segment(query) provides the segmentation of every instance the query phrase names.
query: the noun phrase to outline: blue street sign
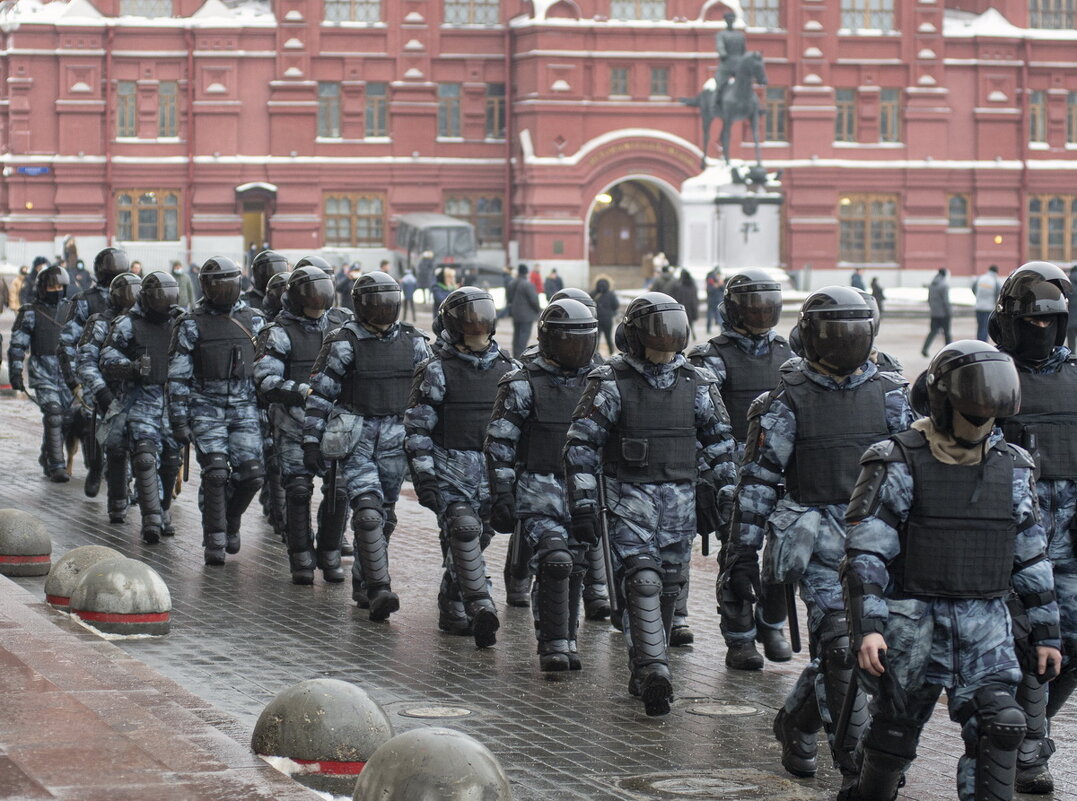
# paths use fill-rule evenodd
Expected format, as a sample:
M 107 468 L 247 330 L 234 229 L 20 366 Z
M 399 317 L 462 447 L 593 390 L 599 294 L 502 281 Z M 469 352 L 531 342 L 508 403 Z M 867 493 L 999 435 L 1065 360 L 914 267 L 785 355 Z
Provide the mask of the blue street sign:
M 18 166 L 16 170 L 18 174 L 30 176 L 39 176 L 49 174 L 51 171 L 51 167 L 47 166 Z

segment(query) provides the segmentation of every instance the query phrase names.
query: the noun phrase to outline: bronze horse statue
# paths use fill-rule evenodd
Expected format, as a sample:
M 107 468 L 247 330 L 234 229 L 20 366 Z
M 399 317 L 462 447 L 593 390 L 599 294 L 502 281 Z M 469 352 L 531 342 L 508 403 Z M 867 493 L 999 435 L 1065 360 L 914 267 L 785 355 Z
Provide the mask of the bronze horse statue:
M 759 120 L 761 108 L 753 85 L 766 85 L 767 81 L 762 54 L 757 51 L 751 51 L 742 56 L 734 73 L 734 80 L 719 90 L 716 80 L 712 78 L 705 83 L 702 91 L 694 98 L 682 98 L 681 103 L 699 108 L 703 129 L 703 151 L 702 168 L 706 169 L 711 123 L 716 119 L 721 119 L 722 127 L 719 139 L 722 155 L 727 165 L 730 163 L 729 150 L 730 133 L 732 124 L 745 119 L 749 120 L 755 148 L 756 163 L 761 166 L 761 157 L 759 141 Z

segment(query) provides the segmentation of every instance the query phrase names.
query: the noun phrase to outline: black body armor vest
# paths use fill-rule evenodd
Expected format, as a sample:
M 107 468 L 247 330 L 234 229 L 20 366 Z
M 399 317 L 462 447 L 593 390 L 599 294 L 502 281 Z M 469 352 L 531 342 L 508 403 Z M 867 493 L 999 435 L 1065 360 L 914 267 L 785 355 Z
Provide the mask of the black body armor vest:
M 685 366 L 679 368 L 676 380 L 668 390 L 655 389 L 631 366 L 622 362 L 614 362 L 613 367 L 621 403 L 620 418 L 605 448 L 607 474 L 630 483 L 654 483 L 680 481 L 694 481 L 697 477 L 697 441 L 695 419 L 695 401 L 698 379 L 692 368 Z
M 1007 420 L 1001 425 L 1007 441 L 1033 451 L 1039 470 L 1039 478 L 1077 480 L 1077 362 L 1067 361 L 1056 374 L 1034 374 L 1020 370 L 1021 402 L 1019 414 Z
M 101 288 L 95 287 L 81 293 L 71 301 L 82 299 L 87 303 L 89 311 L 87 319 L 96 314 L 103 314 L 109 309 L 108 300 L 109 292 L 107 288 Z
M 877 375 L 853 389 L 831 390 L 819 385 L 799 371 L 793 371 L 782 376 L 786 387 L 785 401 L 793 411 L 796 421 L 796 436 L 794 450 L 785 476 L 788 493 L 797 504 L 816 506 L 848 503 L 860 471 L 859 462 L 868 447 L 890 436 L 885 409 L 885 393 L 899 386 Z
M 290 352 L 285 371 L 285 379 L 302 383 L 309 383 L 312 368 L 321 349 L 324 337 L 324 332 L 316 328 L 312 330 L 297 320 L 291 318 L 286 320 L 278 318 L 276 324 L 284 330 L 290 341 Z
M 1017 527 L 1013 519 L 1013 455 L 1006 443 L 999 443 L 987 453 L 985 465 L 945 465 L 933 458 L 923 433 L 911 430 L 892 437 L 904 455 L 913 477 L 913 501 L 908 518 L 900 532 L 901 552 L 891 564 L 890 572 L 899 593 L 912 596 L 963 598 L 1003 598 L 1010 592 Z
M 38 301 L 33 303 L 32 307 L 35 313 L 35 322 L 34 329 L 31 335 L 31 353 L 35 356 L 56 356 L 59 346 L 59 339 L 68 308 L 68 301 L 62 301 L 54 307 Z
M 760 394 L 771 391 L 777 386 L 780 376 L 779 367 L 793 355 L 787 341 L 780 337 L 771 342 L 769 353 L 758 357 L 747 354 L 731 339 L 723 335 L 710 340 L 712 354 L 721 357 L 726 367 L 726 377 L 721 387 L 720 392 L 730 418 L 734 438 L 739 442 L 745 442 L 748 430 L 748 412 L 751 404 Z
M 438 420 L 431 435 L 434 442 L 443 448 L 457 450 L 481 450 L 496 398 L 500 378 L 513 368 L 510 358 L 502 351 L 497 359 L 488 369 L 478 370 L 470 363 L 458 358 L 442 358 L 441 362 L 446 384 L 444 401 L 438 412 Z
M 346 326 L 341 329 L 347 336 L 353 348 L 354 358 L 354 370 L 343 379 L 339 402 L 345 409 L 364 416 L 401 416 L 407 408 L 414 369 L 414 338 L 420 334 L 411 326 L 399 324 L 399 330 L 393 339 L 359 338 Z
M 555 474 L 561 478 L 564 474 L 562 453 L 575 409 L 586 387 L 586 382 L 581 380 L 575 385 L 566 384 L 563 379 L 559 380 L 538 365 L 528 364 L 526 368 L 528 381 L 532 389 L 533 405 L 532 413 L 524 427 L 518 451 L 518 460 L 527 472 Z
M 131 346 L 131 358 L 134 362 L 147 353 L 150 357 L 151 371 L 149 376 L 139 380 L 142 384 L 165 385 L 168 375 L 168 359 L 172 330 L 171 321 L 167 318 L 157 323 L 140 316 L 131 315 L 133 335 Z
M 253 365 L 255 357 L 255 344 L 253 338 L 253 311 L 248 307 L 225 314 L 214 314 L 203 308 L 197 309 L 191 314 L 199 329 L 199 338 L 194 355 L 194 375 L 201 381 L 249 379 L 253 374 Z

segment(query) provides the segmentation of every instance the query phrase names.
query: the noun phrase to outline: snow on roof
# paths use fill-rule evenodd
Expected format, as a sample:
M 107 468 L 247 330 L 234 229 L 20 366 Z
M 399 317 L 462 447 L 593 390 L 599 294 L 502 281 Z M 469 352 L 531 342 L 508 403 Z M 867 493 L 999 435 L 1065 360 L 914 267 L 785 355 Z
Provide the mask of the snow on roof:
M 951 9 L 945 9 L 943 30 L 944 36 L 958 38 L 987 37 L 1042 39 L 1049 40 L 1077 40 L 1077 30 L 1064 29 L 1021 28 L 1008 21 L 996 8 L 990 8 L 981 14 Z
M 193 28 L 208 27 L 276 27 L 276 21 L 267 0 L 247 0 L 230 6 L 219 0 L 207 0 L 201 8 L 189 17 L 158 17 L 128 16 L 106 17 L 88 0 L 54 0 L 50 3 L 39 0 L 16 0 L 12 4 L 0 3 L 0 26 L 7 30 L 26 24 L 63 26 L 68 25 L 88 26 L 165 27 Z

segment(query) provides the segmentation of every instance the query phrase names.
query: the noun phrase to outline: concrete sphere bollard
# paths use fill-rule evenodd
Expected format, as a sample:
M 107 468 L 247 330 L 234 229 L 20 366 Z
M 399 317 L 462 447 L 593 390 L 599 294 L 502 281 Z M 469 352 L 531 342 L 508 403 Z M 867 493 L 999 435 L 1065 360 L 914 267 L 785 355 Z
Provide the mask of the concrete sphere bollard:
M 53 564 L 45 583 L 44 589 L 46 602 L 52 606 L 63 611 L 68 611 L 71 594 L 85 570 L 98 562 L 110 559 L 123 558 L 121 553 L 107 546 L 87 545 L 74 548 L 66 553 Z
M 497 759 L 486 747 L 468 735 L 449 729 L 436 727 L 415 729 L 394 737 L 375 753 L 358 779 L 352 801 L 426 801 L 431 798 L 440 801 L 512 801 L 509 782 Z
M 123 557 L 99 562 L 84 570 L 70 597 L 70 611 L 76 616 L 100 631 L 115 634 L 167 634 L 170 628 L 171 601 L 169 591 L 161 577 L 149 566 L 135 560 Z
M 52 544 L 46 527 L 38 518 L 26 512 L 16 509 L 0 509 L 0 574 L 13 577 L 48 575 L 51 568 L 51 558 Z
M 341 680 L 320 678 L 301 682 L 283 690 L 265 707 L 256 724 L 252 738 L 252 748 L 258 755 L 285 757 L 303 766 L 303 774 L 347 779 L 359 773 L 375 751 L 392 737 L 392 729 L 387 715 L 360 687 Z

